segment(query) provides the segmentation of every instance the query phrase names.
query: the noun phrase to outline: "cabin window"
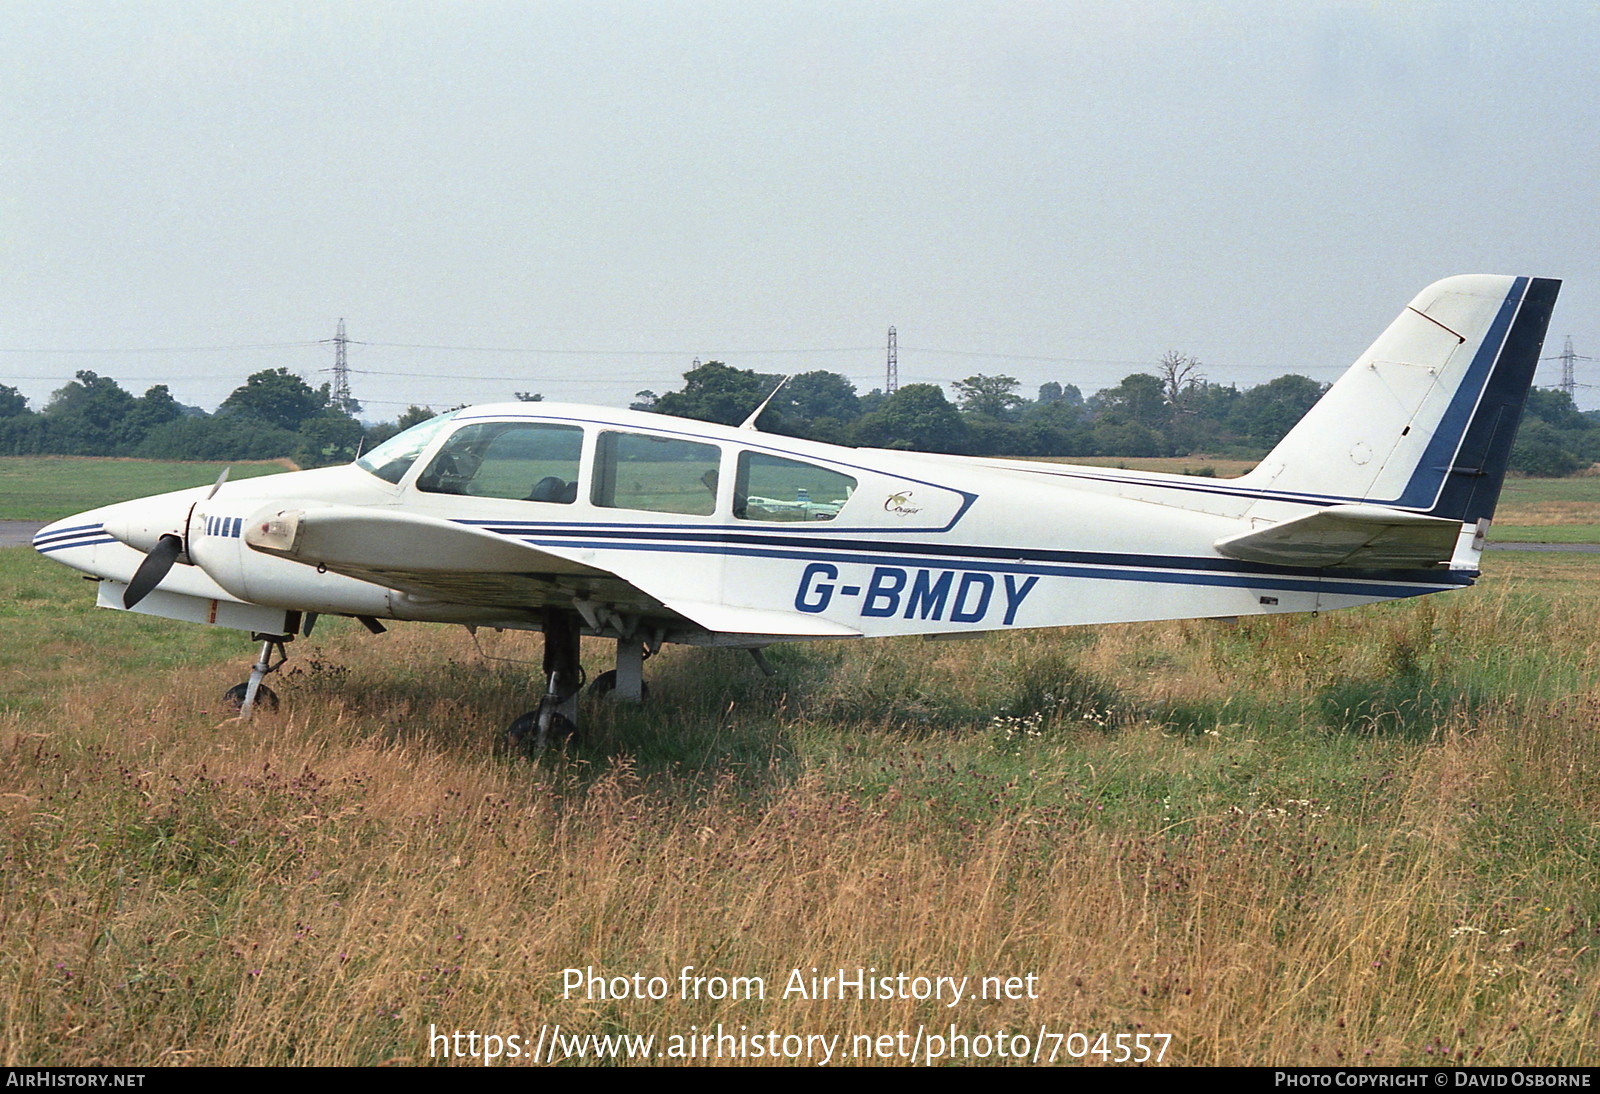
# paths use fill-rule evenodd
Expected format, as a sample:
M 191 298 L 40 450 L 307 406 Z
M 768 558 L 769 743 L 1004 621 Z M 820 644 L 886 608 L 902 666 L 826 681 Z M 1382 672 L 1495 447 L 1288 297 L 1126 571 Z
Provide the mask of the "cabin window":
M 555 503 L 572 503 L 576 498 L 583 430 L 576 426 L 523 422 L 493 422 L 465 425 L 446 441 L 417 481 L 417 488 L 425 492 Z
M 358 466 L 391 483 L 398 484 L 416 460 L 446 426 L 450 424 L 457 412 L 452 411 L 434 417 L 416 425 L 383 442 L 356 461 Z
M 853 477 L 807 463 L 752 451 L 744 451 L 739 456 L 734 501 L 734 514 L 738 519 L 777 522 L 825 521 L 834 519 L 857 485 Z
M 652 435 L 604 431 L 599 438 L 592 494 L 595 506 L 688 515 L 709 515 L 715 511 L 720 453 L 717 446 Z

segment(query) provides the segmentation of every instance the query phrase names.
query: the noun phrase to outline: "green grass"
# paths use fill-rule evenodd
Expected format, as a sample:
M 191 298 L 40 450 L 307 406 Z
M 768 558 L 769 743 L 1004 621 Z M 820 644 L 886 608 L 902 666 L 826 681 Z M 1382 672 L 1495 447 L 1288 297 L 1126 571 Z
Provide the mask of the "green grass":
M 96 607 L 96 583 L 24 547 L 0 549 L 0 632 L 0 712 L 38 712 L 53 702 L 62 686 L 102 674 L 111 679 L 144 678 L 159 682 L 166 674 L 185 667 L 232 660 L 232 678 L 218 692 L 247 675 L 254 647 L 242 632 L 186 624 L 135 613 L 123 613 Z M 333 618 L 330 635 L 355 624 Z
M 1489 542 L 1516 543 L 1580 544 L 1600 544 L 1600 524 L 1542 525 L 1527 525 L 1501 524 L 1496 521 L 1489 538 Z
M 1584 475 L 1558 479 L 1509 478 L 1505 481 L 1490 538 L 1503 542 L 1600 543 L 1600 476 Z
M 242 479 L 277 473 L 290 469 L 282 462 L 207 463 L 65 457 L 0 457 L 0 519 L 51 521 L 105 504 L 212 483 L 224 468 L 231 468 L 230 479 Z
M 1533 478 L 1512 476 L 1506 479 L 1501 493 L 1501 505 L 1506 506 L 1547 502 L 1576 502 L 1591 503 L 1600 502 L 1600 475 L 1585 475 L 1560 478 Z

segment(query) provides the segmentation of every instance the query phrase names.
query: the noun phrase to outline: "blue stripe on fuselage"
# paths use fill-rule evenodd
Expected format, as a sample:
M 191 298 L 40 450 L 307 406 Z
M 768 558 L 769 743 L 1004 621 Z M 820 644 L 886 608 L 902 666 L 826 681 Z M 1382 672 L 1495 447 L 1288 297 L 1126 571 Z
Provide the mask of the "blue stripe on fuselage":
M 971 545 L 884 543 L 863 539 L 747 533 L 713 529 L 695 531 L 607 530 L 597 535 L 593 529 L 581 526 L 555 527 L 528 522 L 464 522 L 539 546 L 718 554 L 796 559 L 819 558 L 864 561 L 905 562 L 921 566 L 940 559 L 981 568 L 1020 573 L 1053 572 L 1049 566 L 1096 566 L 1140 571 L 1178 570 L 1279 579 L 1291 577 L 1413 584 L 1419 583 L 1450 588 L 1473 583 L 1464 571 L 1342 569 L 1335 574 L 1324 568 L 1280 566 L 1216 557 L 1156 555 L 1084 551 L 1059 551 Z

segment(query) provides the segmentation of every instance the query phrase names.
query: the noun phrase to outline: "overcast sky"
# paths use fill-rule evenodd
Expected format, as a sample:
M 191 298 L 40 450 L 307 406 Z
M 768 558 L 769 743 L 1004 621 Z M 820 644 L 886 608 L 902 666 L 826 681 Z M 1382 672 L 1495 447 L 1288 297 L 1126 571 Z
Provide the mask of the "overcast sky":
M 979 372 L 1100 389 L 1178 349 L 1199 357 L 1210 380 L 1247 386 L 1292 370 L 1331 381 L 1428 282 L 1465 271 L 1566 278 L 1545 353 L 1600 354 L 1600 9 L 1591 3 L 751 2 L 89 2 L 5 0 L 0 9 L 0 377 L 39 407 L 80 368 L 111 376 L 136 393 L 165 382 L 179 400 L 211 409 L 253 371 L 282 366 L 322 383 L 338 318 L 347 319 L 354 392 L 376 421 L 414 402 L 442 407 L 538 390 L 548 398 L 624 406 L 638 389 L 671 390 L 696 356 L 766 372 L 839 371 L 864 391 L 883 385 L 886 328 L 898 326 L 900 382 L 947 382 Z M 1600 385 L 1600 362 L 1579 362 L 1579 380 Z M 1600 406 L 1598 387 L 1579 390 L 1580 406 Z M 1546 362 L 1539 383 L 1555 385 L 1560 365 Z

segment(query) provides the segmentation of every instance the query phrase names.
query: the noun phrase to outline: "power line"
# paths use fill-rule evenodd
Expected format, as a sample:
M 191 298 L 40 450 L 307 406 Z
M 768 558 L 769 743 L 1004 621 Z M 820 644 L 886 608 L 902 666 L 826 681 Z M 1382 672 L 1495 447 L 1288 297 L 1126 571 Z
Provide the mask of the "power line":
M 354 342 L 354 344 L 383 348 L 393 348 L 479 353 L 535 354 L 541 355 L 598 357 L 635 356 L 645 357 L 684 356 L 707 353 L 702 350 L 668 349 L 638 350 L 582 350 L 523 347 L 494 347 L 368 342 Z M 867 346 L 776 349 L 717 349 L 707 356 L 742 356 L 865 352 L 876 348 Z
M 1070 364 L 1142 365 L 1149 366 L 1155 363 L 1149 360 L 1105 359 L 1028 355 L 980 351 L 958 350 L 908 346 L 907 348 L 919 353 L 938 355 Z
M 0 353 L 25 354 L 84 355 L 106 355 L 222 352 L 242 350 L 297 348 L 327 344 L 328 339 L 321 340 L 277 343 L 174 347 L 144 347 L 97 349 L 82 348 L 0 347 Z

